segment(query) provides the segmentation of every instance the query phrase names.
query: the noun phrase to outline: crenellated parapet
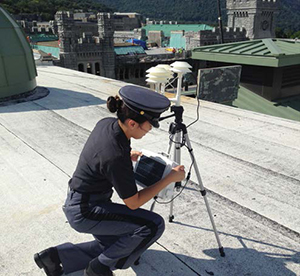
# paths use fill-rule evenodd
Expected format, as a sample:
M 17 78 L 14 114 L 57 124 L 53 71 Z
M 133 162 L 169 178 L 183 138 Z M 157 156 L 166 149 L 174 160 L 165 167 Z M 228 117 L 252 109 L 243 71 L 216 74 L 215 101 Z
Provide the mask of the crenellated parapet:
M 97 16 L 98 31 L 99 35 L 100 38 L 109 37 L 113 37 L 114 29 L 114 16 L 110 13 L 98 13 Z
M 73 26 L 74 24 L 74 16 L 73 12 L 69 11 L 57 11 L 55 15 L 55 21 L 56 21 L 59 28 L 63 26 L 69 27 L 67 26 Z
M 207 45 L 219 44 L 221 42 L 220 39 L 220 32 L 219 28 L 214 28 L 211 30 L 203 30 L 196 32 L 189 31 L 184 33 L 184 37 L 186 38 L 186 50 L 190 50 L 194 48 Z M 246 31 L 244 28 L 228 28 L 228 27 L 223 29 L 223 35 L 225 44 L 226 43 L 241 41 L 247 40 Z

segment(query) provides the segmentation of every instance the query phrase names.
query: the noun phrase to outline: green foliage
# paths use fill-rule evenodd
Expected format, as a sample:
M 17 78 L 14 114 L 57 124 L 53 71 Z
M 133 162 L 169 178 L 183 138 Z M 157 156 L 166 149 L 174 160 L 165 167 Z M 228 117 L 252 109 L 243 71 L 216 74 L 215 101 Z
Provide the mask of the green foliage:
M 292 33 L 296 32 L 300 30 L 300 1 L 298 0 L 282 0 L 281 3 L 281 9 L 279 14 L 277 18 L 275 18 L 275 19 L 277 23 L 275 24 L 280 28 L 282 28 L 285 34 L 289 37 L 293 34 Z
M 99 12 L 97 11 L 108 12 L 112 10 L 105 5 L 98 2 L 91 0 L 2 0 L 1 4 L 6 10 L 12 14 L 16 15 L 21 13 L 36 14 L 42 17 L 43 20 L 50 20 L 54 19 L 54 14 L 59 10 L 65 10 L 72 11 L 77 10 L 88 11 L 92 11 Z
M 142 0 L 97 0 L 121 12 L 136 12 L 140 13 L 146 17 L 157 20 L 169 20 L 187 23 L 207 23 L 205 22 L 213 23 L 217 23 L 218 17 L 217 1 L 199 0 L 150 0 L 146 1 Z M 225 0 L 221 1 L 222 10 L 222 14 L 225 19 L 226 17 Z
M 177 21 L 181 23 L 206 23 L 218 25 L 218 17 L 217 0 L 210 1 L 206 0 L 147 0 L 149 1 L 141 0 L 1 0 L 1 5 L 11 13 L 14 14 L 24 13 L 37 14 L 41 16 L 43 20 L 51 20 L 57 10 L 63 10 L 102 11 L 111 11 L 110 7 L 117 11 L 124 12 L 136 12 L 140 13 L 146 17 L 157 20 Z M 277 23 L 275 24 L 282 30 L 277 30 L 279 37 L 290 37 L 296 32 L 300 30 L 300 0 L 281 0 L 281 10 L 279 14 L 275 19 Z M 226 5 L 226 0 L 220 0 L 222 13 L 223 24 L 225 27 L 227 22 Z
M 298 31 L 294 33 L 291 37 L 291 38 L 295 39 L 296 38 L 300 39 L 300 31 Z
M 282 29 L 284 28 L 279 28 L 279 27 L 275 29 L 275 34 L 276 38 L 289 38 L 291 39 L 300 38 L 300 31 L 295 32 L 289 29 L 287 30 Z
M 217 24 L 218 18 L 217 0 L 184 0 L 186 1 L 178 0 L 146 0 L 148 1 L 140 0 L 96 0 L 99 2 L 108 5 L 118 11 L 123 12 L 137 12 L 151 19 L 160 20 L 169 20 L 187 23 L 202 23 Z M 282 28 L 284 33 L 290 30 L 293 32 L 300 30 L 300 0 L 281 0 L 281 10 L 279 14 L 275 19 L 278 27 Z M 220 0 L 221 4 L 223 24 L 225 26 L 227 25 L 226 0 Z

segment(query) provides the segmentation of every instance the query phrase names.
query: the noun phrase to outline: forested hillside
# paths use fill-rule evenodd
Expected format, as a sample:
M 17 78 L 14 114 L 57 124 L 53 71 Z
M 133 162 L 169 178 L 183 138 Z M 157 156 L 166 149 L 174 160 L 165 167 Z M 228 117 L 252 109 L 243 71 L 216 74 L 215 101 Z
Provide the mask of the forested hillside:
M 36 14 L 41 16 L 42 20 L 52 20 L 56 11 L 61 10 L 70 10 L 75 11 L 73 10 L 92 11 L 102 11 L 104 12 L 109 11 L 113 11 L 103 4 L 98 2 L 94 0 L 1 0 L 0 5 L 6 9 L 9 12 L 14 15 L 22 13 Z
M 138 12 L 147 17 L 158 20 L 173 20 L 186 22 L 205 23 L 212 23 L 217 24 L 218 13 L 217 10 L 217 0 L 146 0 L 97 0 L 98 2 L 103 3 L 117 11 L 124 12 Z M 294 32 L 300 30 L 300 0 L 276 0 L 281 2 L 281 12 L 277 18 L 277 26 L 282 28 L 286 31 L 291 30 Z M 226 7 L 226 0 L 221 0 L 222 15 L 224 20 L 225 26 L 227 22 Z
M 109 11 L 132 12 L 138 12 L 147 17 L 157 20 L 169 20 L 187 23 L 207 23 L 217 25 L 218 12 L 217 11 L 217 0 L 129 0 L 1 0 L 0 4 L 12 14 L 27 13 L 40 15 L 43 20 L 48 20 L 53 19 L 54 15 L 57 10 L 72 10 L 95 11 Z M 300 0 L 276 0 L 281 2 L 281 11 L 277 19 L 277 26 L 281 28 L 286 33 L 293 33 L 300 30 Z M 226 0 L 221 0 L 221 4 L 223 20 L 225 27 L 227 22 L 226 9 Z

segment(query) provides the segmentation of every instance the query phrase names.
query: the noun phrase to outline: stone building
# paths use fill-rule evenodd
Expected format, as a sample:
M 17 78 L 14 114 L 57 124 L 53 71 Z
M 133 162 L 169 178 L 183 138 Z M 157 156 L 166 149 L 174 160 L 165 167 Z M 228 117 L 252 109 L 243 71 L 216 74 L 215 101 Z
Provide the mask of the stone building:
M 28 35 L 35 34 L 40 34 L 38 33 L 45 34 L 53 35 L 56 33 L 57 27 L 54 20 L 48 21 L 47 22 L 43 21 L 39 21 L 35 20 L 29 21 L 27 19 L 23 19 L 21 20 L 17 20 L 17 23 L 23 28 L 24 32 Z
M 177 36 L 185 47 L 183 47 L 187 50 L 191 50 L 198 47 L 208 45 L 218 44 L 220 40 L 220 33 L 218 28 L 215 28 L 211 30 L 204 30 L 196 32 L 183 32 L 185 31 L 180 32 L 176 31 L 171 33 L 171 42 L 173 37 Z M 247 40 L 246 34 L 246 30 L 238 28 L 233 29 L 228 27 L 223 30 L 224 43 L 236 42 L 241 41 Z M 173 46 L 172 42 L 170 45 L 172 48 Z M 174 44 L 175 46 L 175 41 Z
M 60 66 L 111 78 L 119 79 L 138 84 L 144 84 L 145 70 L 160 63 L 170 63 L 177 59 L 185 60 L 193 64 L 195 71 L 199 68 L 199 61 L 192 61 L 189 57 L 189 51 L 200 46 L 220 44 L 220 30 L 204 24 L 177 24 L 177 22 L 157 22 L 147 19 L 145 27 L 143 17 L 136 13 L 116 13 L 112 14 L 100 13 L 96 15 L 91 13 L 82 13 L 74 15 L 70 12 L 58 12 L 55 17 L 54 28 L 59 36 L 60 44 L 60 59 L 56 64 Z M 228 26 L 222 30 L 225 43 L 244 41 L 249 39 L 274 37 L 275 23 L 274 18 L 278 11 L 278 3 L 274 0 L 227 0 Z M 123 54 L 118 54 L 115 48 L 119 43 L 123 44 L 129 39 L 138 39 L 145 40 L 147 39 L 159 46 L 167 46 L 185 49 L 184 56 L 173 55 L 173 56 L 144 54 L 132 52 L 132 49 L 126 49 Z
M 144 18 L 141 14 L 137 13 L 122 13 L 116 12 L 112 15 L 114 15 L 114 25 L 115 31 L 131 31 L 135 29 L 141 28 L 143 23 L 144 23 Z
M 228 17 L 227 28 L 223 29 L 224 43 L 242 41 L 250 39 L 269 38 L 275 38 L 275 18 L 279 11 L 279 7 L 278 0 L 226 0 Z M 170 41 L 169 46 L 176 48 L 183 48 L 187 50 L 206 45 L 219 44 L 221 41 L 219 28 L 207 29 L 202 29 L 199 24 L 199 30 L 189 30 L 187 25 L 182 24 L 179 29 L 177 22 L 155 21 L 151 21 L 147 18 L 147 31 L 148 39 L 154 42 L 159 46 L 164 44 L 164 41 Z M 193 28 L 198 28 L 195 24 Z M 170 28 L 172 29 L 170 34 Z
M 57 24 L 60 47 L 60 59 L 57 63 L 57 65 L 68 68 L 111 78 L 115 78 L 115 57 L 113 37 L 113 31 L 114 33 L 112 18 L 111 14 L 105 13 L 97 13 L 97 21 L 98 35 L 94 36 L 92 32 L 83 32 L 75 26 L 74 16 L 72 12 L 61 11 L 56 13 L 55 18 Z
M 275 18 L 279 11 L 279 0 L 227 0 L 228 27 L 233 28 L 240 28 L 246 30 L 246 36 L 250 39 L 271 38 L 275 38 Z
M 146 33 L 144 29 L 138 28 L 140 29 L 134 29 L 130 31 L 115 31 L 114 34 L 114 43 L 123 43 L 130 39 L 146 40 Z

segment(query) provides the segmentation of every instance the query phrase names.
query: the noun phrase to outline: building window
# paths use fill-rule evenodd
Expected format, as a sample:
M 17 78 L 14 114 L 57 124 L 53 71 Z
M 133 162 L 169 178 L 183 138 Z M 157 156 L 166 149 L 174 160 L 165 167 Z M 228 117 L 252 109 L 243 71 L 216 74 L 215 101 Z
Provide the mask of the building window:
M 100 65 L 98 61 L 96 64 L 95 62 L 95 74 L 100 76 Z
M 143 69 L 140 69 L 140 78 L 144 78 L 145 73 Z
M 93 74 L 91 73 L 93 73 L 92 70 L 92 64 L 91 63 L 87 63 L 87 73 Z
M 127 68 L 125 68 L 125 79 L 129 79 L 129 69 Z
M 119 75 L 119 79 L 122 80 L 124 79 L 124 73 L 123 69 L 120 69 Z
M 135 78 L 139 78 L 139 69 L 135 69 Z
M 84 72 L 84 66 L 81 62 L 79 65 L 78 63 L 78 71 Z

